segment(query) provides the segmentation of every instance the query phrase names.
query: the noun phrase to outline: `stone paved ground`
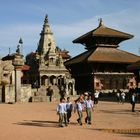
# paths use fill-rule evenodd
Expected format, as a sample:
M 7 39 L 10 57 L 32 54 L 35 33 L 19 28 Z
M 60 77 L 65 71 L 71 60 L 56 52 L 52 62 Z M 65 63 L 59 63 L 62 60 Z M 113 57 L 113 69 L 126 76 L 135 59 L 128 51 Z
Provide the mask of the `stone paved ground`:
M 56 108 L 57 102 L 53 102 L 51 103 L 37 103 L 15 104 L 0 104 L 0 140 L 57 140 L 105 140 L 103 139 L 110 140 L 135 140 L 140 139 L 140 112 L 137 111 L 140 110 L 140 104 L 136 104 L 136 112 L 132 113 L 130 110 L 132 106 L 128 103 L 124 104 L 124 105 L 112 102 L 99 102 L 98 106 L 95 107 L 95 111 L 93 112 L 93 116 L 92 125 L 88 125 L 84 123 L 83 126 L 79 126 L 76 121 L 77 115 L 76 113 L 72 115 L 71 122 L 68 127 L 59 128 L 57 123 L 58 117 L 55 110 Z M 124 134 L 119 134 L 122 132 Z M 84 115 L 85 117 L 85 112 Z

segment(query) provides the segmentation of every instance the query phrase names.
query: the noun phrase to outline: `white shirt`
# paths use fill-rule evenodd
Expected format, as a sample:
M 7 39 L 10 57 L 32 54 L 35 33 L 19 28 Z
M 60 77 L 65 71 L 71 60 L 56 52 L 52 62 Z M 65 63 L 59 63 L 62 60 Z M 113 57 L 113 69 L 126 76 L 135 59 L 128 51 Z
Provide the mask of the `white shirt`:
M 95 98 L 98 98 L 99 96 L 99 92 L 98 91 L 94 93 Z
M 117 97 L 121 96 L 119 95 L 121 94 L 117 92 Z
M 68 110 L 72 109 L 72 103 L 71 102 L 67 102 L 66 105 L 66 109 Z
M 122 91 L 121 95 L 124 100 L 125 97 L 125 93 L 123 92 Z
M 57 107 L 57 112 L 60 113 L 66 113 L 66 103 L 59 103 Z
M 76 102 L 76 108 L 78 111 L 82 111 L 83 109 L 82 105 L 79 101 L 77 104 Z
M 93 106 L 93 101 L 91 100 L 86 100 L 85 103 L 85 107 L 88 108 L 92 108 Z
M 135 102 L 135 95 L 132 95 L 132 102 Z

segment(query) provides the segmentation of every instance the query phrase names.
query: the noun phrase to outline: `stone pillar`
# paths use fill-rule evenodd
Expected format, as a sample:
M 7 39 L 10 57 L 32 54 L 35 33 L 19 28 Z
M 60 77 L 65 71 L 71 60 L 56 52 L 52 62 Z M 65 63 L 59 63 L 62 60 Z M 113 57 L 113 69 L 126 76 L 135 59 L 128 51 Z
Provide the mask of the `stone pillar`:
M 50 77 L 48 75 L 48 85 L 50 85 Z
M 19 53 L 18 52 L 15 56 L 14 61 L 13 59 L 13 64 L 15 68 L 15 102 L 20 102 L 21 90 L 21 78 L 22 74 L 21 70 L 22 72 L 22 67 L 24 64 L 23 56 Z
M 15 101 L 18 102 L 20 101 L 21 91 L 21 69 L 15 69 Z
M 56 83 L 58 86 L 58 83 L 59 77 L 56 77 Z
M 72 94 L 75 95 L 76 95 L 75 86 L 75 82 L 73 82 L 72 85 Z
M 67 95 L 69 95 L 68 87 L 68 83 L 66 81 L 65 85 L 66 83 L 66 90 L 65 88 L 66 94 Z
M 12 74 L 12 83 L 10 84 L 15 85 L 15 71 L 13 69 Z
M 53 85 L 57 84 L 56 83 L 56 76 L 53 80 Z
M 48 76 L 45 80 L 45 85 L 49 86 L 47 85 L 49 85 L 49 81 Z

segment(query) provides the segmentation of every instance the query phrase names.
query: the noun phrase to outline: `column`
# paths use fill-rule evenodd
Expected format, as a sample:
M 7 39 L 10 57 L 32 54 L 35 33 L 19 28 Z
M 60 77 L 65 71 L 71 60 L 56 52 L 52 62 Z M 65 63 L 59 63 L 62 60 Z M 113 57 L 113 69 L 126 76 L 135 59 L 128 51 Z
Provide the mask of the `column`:
M 66 90 L 66 95 L 69 95 L 68 87 L 68 83 L 67 80 L 69 79 L 66 79 L 65 83 L 66 87 L 65 92 Z
M 75 80 L 73 78 L 72 87 L 72 94 L 75 95 L 76 95 L 75 86 Z
M 21 69 L 15 69 L 15 101 L 18 102 L 20 101 L 21 93 Z

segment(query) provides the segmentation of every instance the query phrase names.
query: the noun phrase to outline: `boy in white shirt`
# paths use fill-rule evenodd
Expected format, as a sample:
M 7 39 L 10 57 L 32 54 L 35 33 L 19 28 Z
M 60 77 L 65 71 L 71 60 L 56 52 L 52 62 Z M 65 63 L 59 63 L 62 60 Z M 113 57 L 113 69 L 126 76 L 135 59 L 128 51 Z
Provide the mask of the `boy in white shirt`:
M 74 113 L 77 109 L 78 116 L 79 118 L 77 120 L 80 125 L 82 125 L 82 119 L 83 115 L 82 111 L 83 109 L 80 98 L 76 101 L 75 106 L 75 108 Z
M 64 98 L 60 98 L 60 102 L 57 107 L 57 113 L 59 116 L 59 126 L 62 127 L 63 127 L 63 119 L 65 122 L 66 127 L 67 125 L 66 114 L 67 114 L 66 110 L 66 106 L 65 99 Z
M 93 109 L 93 101 L 91 100 L 91 96 L 88 96 L 86 101 L 85 99 L 85 106 L 87 117 L 85 118 L 85 122 L 89 124 L 91 124 L 91 116 Z

